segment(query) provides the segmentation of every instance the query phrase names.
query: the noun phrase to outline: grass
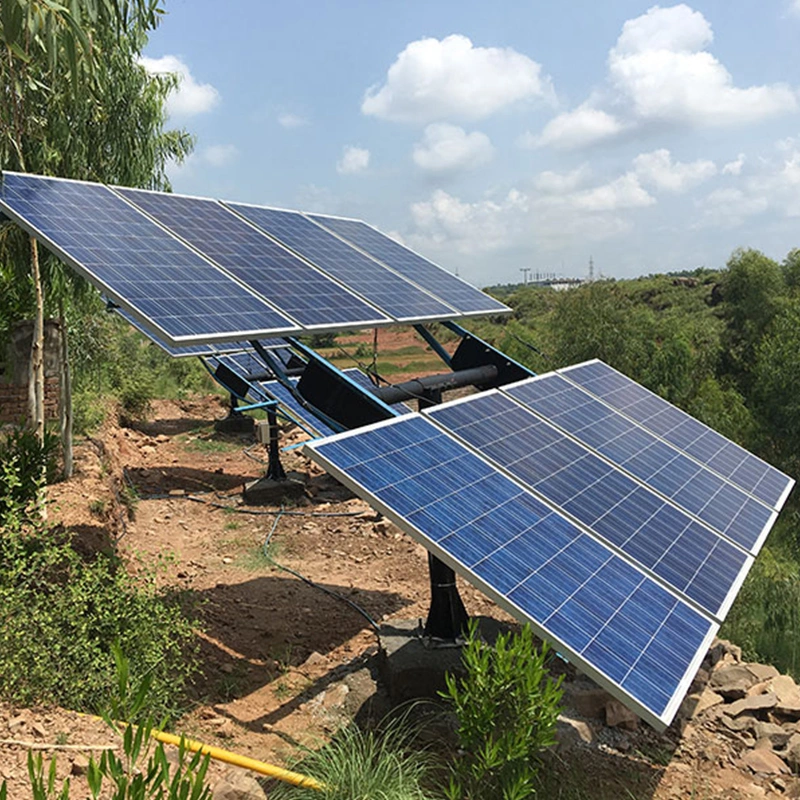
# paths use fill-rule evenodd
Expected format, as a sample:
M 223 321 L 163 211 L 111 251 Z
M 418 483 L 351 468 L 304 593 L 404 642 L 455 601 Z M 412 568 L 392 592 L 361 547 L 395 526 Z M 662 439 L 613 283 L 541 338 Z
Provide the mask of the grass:
M 183 448 L 189 452 L 198 453 L 217 453 L 232 452 L 241 448 L 241 442 L 232 442 L 220 439 L 206 438 L 195 438 L 184 441 Z

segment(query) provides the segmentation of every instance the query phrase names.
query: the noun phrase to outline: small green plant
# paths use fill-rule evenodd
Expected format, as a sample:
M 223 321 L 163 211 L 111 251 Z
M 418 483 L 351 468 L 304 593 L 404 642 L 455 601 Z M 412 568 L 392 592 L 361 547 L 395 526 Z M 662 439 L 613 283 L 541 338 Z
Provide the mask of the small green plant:
M 364 731 L 352 724 L 341 730 L 331 742 L 320 749 L 309 753 L 295 766 L 303 774 L 307 774 L 323 784 L 321 791 L 306 787 L 282 785 L 269 795 L 276 800 L 433 800 L 423 787 L 433 763 L 431 755 L 415 746 L 406 718 L 402 717 L 389 723 L 380 731 Z
M 523 627 L 518 634 L 501 634 L 493 647 L 480 638 L 476 621 L 471 619 L 462 656 L 466 675 L 459 679 L 448 673 L 443 697 L 449 701 L 459 721 L 458 735 L 461 753 L 454 764 L 445 795 L 449 800 L 523 800 L 534 795 L 541 753 L 555 742 L 555 731 L 561 696 L 561 678 L 554 680 L 547 671 L 549 649 L 545 643 L 538 651 L 529 627 Z
M 196 753 L 190 756 L 182 738 L 176 763 L 171 764 L 161 743 L 154 746 L 152 735 L 154 728 L 152 717 L 146 714 L 150 681 L 148 675 L 135 686 L 131 682 L 129 664 L 116 643 L 112 646 L 116 669 L 116 688 L 104 717 L 105 721 L 121 738 L 123 755 L 118 757 L 113 751 L 105 751 L 98 762 L 91 758 L 87 773 L 87 780 L 92 797 L 97 800 L 103 790 L 104 780 L 111 784 L 111 794 L 103 794 L 113 800 L 149 800 L 154 797 L 163 800 L 209 800 L 212 790 L 205 784 L 210 757 Z M 34 800 L 70 800 L 70 781 L 66 778 L 60 789 L 56 789 L 56 760 L 52 759 L 46 772 L 41 754 L 28 753 L 28 771 Z M 0 800 L 5 800 L 7 791 L 4 781 L 0 788 Z M 130 724 L 131 719 L 141 718 L 140 724 Z
M 89 509 L 90 513 L 94 515 L 100 517 L 104 517 L 107 507 L 106 501 L 102 499 L 93 499 L 89 504 Z
M 44 446 L 40 444 L 34 431 L 20 426 L 0 436 L 0 523 L 1 529 L 13 513 L 16 524 L 29 519 L 39 498 L 43 480 L 53 480 L 55 467 L 54 455 L 58 445 L 57 438 L 49 433 L 45 434 Z

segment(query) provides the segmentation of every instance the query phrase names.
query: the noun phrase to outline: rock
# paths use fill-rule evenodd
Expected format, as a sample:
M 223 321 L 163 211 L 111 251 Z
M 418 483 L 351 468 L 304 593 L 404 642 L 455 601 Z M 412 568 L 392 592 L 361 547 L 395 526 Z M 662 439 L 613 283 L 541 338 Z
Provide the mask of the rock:
M 47 735 L 47 731 L 41 723 L 35 721 L 30 724 L 31 729 L 39 738 L 45 738 Z
M 235 733 L 234 725 L 231 719 L 224 719 L 218 727 L 216 731 L 216 735 L 222 738 L 230 739 L 234 737 Z
M 741 716 L 734 718 L 724 713 L 720 718 L 723 725 L 730 730 L 737 732 L 745 731 L 753 729 L 757 720 L 751 714 L 742 714 Z
M 607 692 L 594 686 L 584 684 L 584 685 L 569 684 L 565 686 L 564 699 L 564 706 L 574 710 L 580 716 L 591 718 L 603 719 L 605 714 L 605 706 L 611 698 Z
M 742 655 L 740 647 L 725 640 L 717 639 L 709 650 L 709 655 L 712 667 L 716 665 L 720 662 L 724 660 L 728 663 L 737 664 L 741 662 Z
M 757 738 L 753 744 L 753 748 L 759 750 L 761 749 L 772 750 L 772 742 L 767 736 L 762 738 Z
M 695 692 L 702 692 L 709 682 L 710 677 L 709 672 L 701 667 L 698 670 L 694 678 L 690 687 L 690 691 Z
M 743 765 L 751 770 L 755 773 L 776 774 L 789 774 L 790 770 L 786 763 L 776 754 L 772 750 L 759 749 L 749 751 L 741 760 Z
M 329 710 L 337 710 L 343 708 L 350 690 L 349 686 L 344 683 L 335 683 L 330 686 L 323 694 L 321 701 L 322 707 Z
M 81 754 L 77 754 L 73 760 L 71 766 L 71 774 L 75 776 L 82 776 L 87 774 L 89 767 L 89 759 L 85 756 Z
M 756 663 L 745 664 L 746 669 L 755 677 L 756 681 L 761 682 L 771 680 L 779 675 L 778 671 L 774 666 Z
M 737 699 L 745 697 L 747 690 L 758 681 L 755 676 L 743 665 L 733 664 L 716 669 L 710 678 L 709 686 L 719 694 L 730 699 Z
M 795 733 L 788 739 L 784 756 L 789 764 L 796 770 L 800 770 L 800 733 Z
M 214 787 L 212 791 L 212 800 L 267 800 L 264 791 L 252 775 L 241 770 L 229 770 L 226 774 Z
M 724 702 L 723 697 L 719 694 L 710 689 L 706 688 L 699 696 L 693 709 L 692 716 L 694 717 L 698 716 L 707 710 Z
M 556 734 L 556 740 L 560 748 L 565 749 L 569 749 L 582 743 L 587 744 L 591 744 L 595 738 L 591 727 L 584 721 L 574 719 L 564 714 L 560 714 L 557 719 Z
M 610 699 L 605 706 L 605 711 L 606 725 L 610 727 L 621 727 L 627 730 L 635 731 L 638 728 L 639 720 L 637 716 L 625 706 L 616 699 Z
M 782 747 L 787 743 L 790 737 L 790 733 L 781 726 L 770 722 L 757 721 L 753 729 L 757 740 L 768 739 L 773 746 Z
M 731 717 L 735 717 L 747 711 L 755 711 L 775 708 L 777 702 L 777 698 L 774 692 L 761 695 L 742 698 L 728 705 L 725 710 L 726 714 Z
M 303 666 L 307 668 L 321 666 L 328 666 L 328 659 L 323 655 L 318 652 L 313 651 L 304 662 Z

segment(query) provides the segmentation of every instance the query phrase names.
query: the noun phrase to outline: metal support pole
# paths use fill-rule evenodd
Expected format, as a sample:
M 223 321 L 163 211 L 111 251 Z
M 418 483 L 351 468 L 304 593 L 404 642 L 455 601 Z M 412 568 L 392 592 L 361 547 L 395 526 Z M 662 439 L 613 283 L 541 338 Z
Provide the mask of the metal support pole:
M 431 603 L 423 632 L 427 636 L 442 640 L 454 641 L 462 635 L 467 626 L 468 616 L 456 584 L 456 576 L 453 569 L 429 552 L 428 557 L 431 591 Z M 419 410 L 439 404 L 442 398 L 442 388 L 425 388 L 419 399 Z
M 286 479 L 286 474 L 280 461 L 279 434 L 277 418 L 274 408 L 267 408 L 267 414 L 269 433 L 269 440 L 267 478 L 278 481 Z

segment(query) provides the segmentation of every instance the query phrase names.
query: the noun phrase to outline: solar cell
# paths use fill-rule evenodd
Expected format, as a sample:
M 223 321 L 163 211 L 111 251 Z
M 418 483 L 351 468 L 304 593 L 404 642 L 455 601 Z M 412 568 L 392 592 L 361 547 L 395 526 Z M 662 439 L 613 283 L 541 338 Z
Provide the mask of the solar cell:
M 688 454 L 734 484 L 768 504 L 777 511 L 782 507 L 794 483 L 792 479 L 735 443 L 602 362 L 591 361 L 559 371 L 561 375 L 636 421 L 645 428 Z
M 502 391 L 671 500 L 673 504 L 696 517 L 737 544 L 756 555 L 776 518 L 776 512 L 712 471 L 558 374 L 550 373 L 504 387 Z
M 115 191 L 137 206 L 259 294 L 267 298 L 285 313 L 306 327 L 363 327 L 390 322 L 388 318 L 269 238 L 216 201 L 177 195 L 114 187 Z
M 362 221 L 314 214 L 305 214 L 311 219 L 355 245 L 395 271 L 439 297 L 464 314 L 508 313 L 508 307 L 470 285 L 368 225 Z
M 227 207 L 234 210 L 328 274 L 338 280 L 398 321 L 451 318 L 458 315 L 454 309 L 352 247 L 311 220 L 299 213 L 237 203 L 224 203 Z
M 700 523 L 642 484 L 625 474 L 510 398 L 496 391 L 491 391 L 432 408 L 424 413 L 550 503 L 558 507 L 605 541 L 722 622 L 753 560 L 746 552 Z
M 669 724 L 717 629 L 715 624 L 599 540 L 550 507 L 424 417 L 413 414 L 305 445 L 307 453 L 434 553 L 473 582 L 517 618 L 528 623 L 585 671 L 660 730 Z
M 171 345 L 177 345 L 236 338 L 258 338 L 272 334 L 299 332 L 296 324 L 240 285 L 102 185 L 4 172 L 0 186 L 0 206 L 26 230 L 41 240 L 64 260 Z

